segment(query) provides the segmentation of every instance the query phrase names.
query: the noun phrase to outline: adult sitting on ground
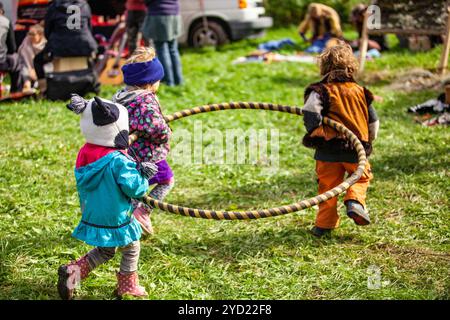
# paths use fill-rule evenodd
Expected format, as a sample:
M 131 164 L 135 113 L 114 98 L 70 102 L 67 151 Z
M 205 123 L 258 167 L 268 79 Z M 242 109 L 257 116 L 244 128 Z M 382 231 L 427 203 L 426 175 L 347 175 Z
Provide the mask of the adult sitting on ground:
M 4 15 L 5 11 L 2 2 L 0 2 L 0 72 L 6 72 L 10 74 L 11 80 L 11 93 L 21 92 L 23 88 L 24 76 L 22 71 L 23 69 L 20 63 L 19 57 L 16 51 L 17 49 L 14 36 L 14 31 L 11 23 L 9 19 Z
M 38 79 L 41 92 L 45 92 L 47 88 L 45 77 L 44 65 L 55 58 L 68 57 L 83 57 L 92 58 L 96 53 L 98 46 L 92 33 L 91 16 L 91 10 L 86 0 L 54 0 L 49 7 L 45 19 L 45 36 L 48 41 L 43 51 L 35 57 L 34 62 L 36 72 Z M 71 10 L 71 6 L 79 7 L 80 19 L 74 19 L 73 15 L 78 12 Z
M 31 89 L 33 83 L 37 81 L 37 77 L 36 72 L 34 68 L 34 59 L 36 55 L 43 51 L 47 42 L 44 36 L 44 28 L 39 24 L 30 27 L 30 28 L 26 38 L 23 41 L 18 50 L 19 57 L 21 62 L 25 69 L 26 75 L 24 86 L 25 89 Z
M 306 51 L 310 53 L 321 53 L 326 47 L 327 42 L 332 38 L 342 38 L 342 29 L 340 23 L 340 18 L 337 12 L 332 7 L 317 3 L 311 3 L 308 7 L 307 13 L 304 19 L 299 26 L 298 31 L 305 42 L 310 42 L 313 44 Z M 313 34 L 309 40 L 306 36 L 306 34 L 310 29 Z

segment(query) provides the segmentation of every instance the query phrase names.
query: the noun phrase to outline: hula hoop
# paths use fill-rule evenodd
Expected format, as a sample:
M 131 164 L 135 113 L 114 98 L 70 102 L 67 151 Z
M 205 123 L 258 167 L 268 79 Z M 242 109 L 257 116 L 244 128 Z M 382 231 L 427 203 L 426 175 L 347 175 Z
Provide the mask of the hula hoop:
M 287 214 L 303 210 L 319 204 L 339 195 L 344 192 L 361 178 L 367 161 L 365 151 L 363 146 L 355 134 L 341 124 L 334 121 L 324 116 L 323 124 L 331 127 L 346 137 L 352 144 L 358 155 L 358 167 L 356 171 L 343 182 L 334 188 L 317 196 L 288 205 L 266 209 L 246 211 L 221 211 L 198 209 L 179 206 L 159 201 L 146 195 L 143 200 L 150 206 L 168 212 L 189 217 L 197 218 L 221 220 L 243 220 L 265 218 Z M 170 122 L 197 114 L 225 110 L 249 109 L 275 111 L 293 114 L 300 116 L 303 115 L 301 108 L 269 103 L 245 102 L 232 102 L 228 103 L 206 105 L 184 110 L 165 117 L 166 122 Z M 130 142 L 136 141 L 138 136 L 133 133 L 130 136 Z

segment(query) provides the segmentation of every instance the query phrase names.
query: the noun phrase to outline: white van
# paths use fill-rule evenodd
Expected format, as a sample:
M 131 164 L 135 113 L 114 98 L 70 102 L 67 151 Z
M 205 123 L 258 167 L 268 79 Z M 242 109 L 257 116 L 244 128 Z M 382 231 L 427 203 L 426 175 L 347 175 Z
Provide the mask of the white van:
M 249 37 L 255 37 L 263 34 L 265 29 L 270 28 L 273 24 L 272 18 L 264 16 L 265 10 L 263 4 L 263 0 L 180 0 L 181 12 L 184 28 L 184 33 L 179 40 L 180 43 L 195 47 L 201 47 L 207 45 L 221 45 L 233 41 Z
M 249 37 L 254 37 L 263 34 L 264 30 L 271 27 L 273 24 L 272 18 L 264 16 L 265 10 L 262 0 L 180 0 L 181 14 L 185 31 L 179 40 L 180 43 L 195 47 L 199 47 L 207 45 L 221 45 L 233 41 Z M 117 8 L 109 3 L 114 1 L 106 0 L 88 0 L 94 14 L 109 15 L 113 14 L 122 15 L 125 9 L 125 0 L 115 0 L 114 3 L 118 4 Z M 39 19 L 45 11 L 51 0 L 22 0 L 20 6 L 31 6 L 31 10 L 25 11 L 34 19 Z M 20 0 L 0 0 L 4 3 L 7 14 L 7 16 L 15 18 L 17 11 L 17 6 Z M 102 12 L 110 8 L 110 12 Z M 38 23 L 39 20 L 37 20 L 32 23 Z M 38 5 L 41 9 L 37 9 Z

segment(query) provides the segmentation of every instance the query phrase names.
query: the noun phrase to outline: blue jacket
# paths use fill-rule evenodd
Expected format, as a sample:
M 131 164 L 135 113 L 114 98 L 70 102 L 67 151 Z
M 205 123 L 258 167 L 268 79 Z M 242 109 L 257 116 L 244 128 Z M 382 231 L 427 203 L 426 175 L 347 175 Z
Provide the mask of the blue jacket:
M 140 239 L 142 230 L 138 222 L 132 216 L 131 198 L 143 198 L 149 187 L 147 180 L 143 178 L 136 168 L 137 164 L 118 151 L 115 151 L 88 165 L 75 169 L 75 175 L 82 214 L 82 218 L 79 224 L 73 232 L 74 237 L 85 242 L 90 245 L 102 247 L 122 247 Z

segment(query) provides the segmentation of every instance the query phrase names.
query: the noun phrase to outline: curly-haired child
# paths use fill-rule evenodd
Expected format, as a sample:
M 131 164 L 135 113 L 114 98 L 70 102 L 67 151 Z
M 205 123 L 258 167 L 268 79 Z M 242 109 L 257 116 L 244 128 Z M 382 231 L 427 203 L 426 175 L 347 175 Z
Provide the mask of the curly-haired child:
M 378 118 L 372 104 L 373 96 L 370 91 L 356 83 L 354 76 L 358 69 L 358 64 L 349 45 L 341 43 L 325 50 L 318 58 L 320 72 L 323 77 L 320 82 L 311 85 L 305 90 L 304 121 L 307 132 L 303 139 L 304 145 L 315 149 L 316 170 L 320 193 L 326 192 L 343 182 L 346 172 L 349 176 L 358 168 L 358 159 L 357 154 L 350 143 L 340 134 L 335 130 L 322 124 L 323 117 L 327 117 L 342 124 L 352 131 L 360 140 L 365 148 L 368 157 L 372 151 L 372 142 L 377 136 L 379 125 Z M 370 223 L 370 217 L 365 207 L 366 193 L 370 181 L 373 177 L 370 165 L 368 161 L 360 180 L 348 189 L 344 201 L 348 215 L 358 225 L 366 225 Z M 337 198 L 335 197 L 319 205 L 319 209 L 314 227 L 311 231 L 314 235 L 319 237 L 330 234 L 331 230 L 338 227 L 340 218 L 337 209 Z
M 174 186 L 174 175 L 166 159 L 170 149 L 169 142 L 171 131 L 163 116 L 156 93 L 164 76 L 164 68 L 156 56 L 154 48 L 148 47 L 140 47 L 135 51 L 122 68 L 126 87 L 114 94 L 113 101 L 121 104 L 128 108 L 130 131 L 139 133 L 139 139 L 130 146 L 130 155 L 138 157 L 137 161 L 151 162 L 156 164 L 159 172 L 149 181 L 149 185 L 157 185 L 150 191 L 150 197 L 162 201 Z M 134 214 L 146 234 L 153 234 L 153 229 L 150 218 L 151 209 L 144 204 L 135 202 Z
M 122 254 L 120 270 L 117 274 L 118 284 L 116 293 L 120 297 L 127 295 L 142 297 L 147 295 L 145 289 L 139 285 L 137 270 L 140 250 L 141 227 L 132 214 L 133 210 L 130 199 L 141 199 L 146 193 L 149 187 L 147 180 L 156 170 L 149 172 L 145 164 L 138 164 L 125 153 L 128 146 L 128 113 L 125 107 L 97 97 L 88 102 L 74 94 L 68 108 L 81 116 L 80 124 L 86 143 L 79 151 L 76 163 L 75 176 L 82 214 L 81 220 L 73 233 L 74 237 L 96 247 L 74 262 L 61 266 L 58 271 L 59 278 L 57 286 L 61 298 L 67 300 L 73 298 L 75 289 L 81 280 L 85 279 L 93 269 L 113 258 L 118 248 Z

